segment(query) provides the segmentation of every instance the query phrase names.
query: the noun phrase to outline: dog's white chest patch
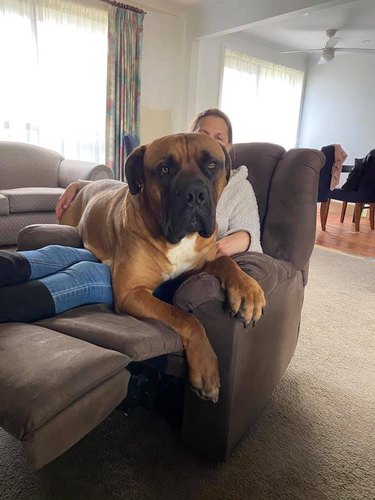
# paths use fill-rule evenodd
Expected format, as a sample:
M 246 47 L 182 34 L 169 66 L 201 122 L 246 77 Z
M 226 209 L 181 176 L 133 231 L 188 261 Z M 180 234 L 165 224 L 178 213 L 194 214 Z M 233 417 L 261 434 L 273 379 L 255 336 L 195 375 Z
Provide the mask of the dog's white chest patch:
M 189 237 L 185 237 L 175 246 L 168 250 L 167 257 L 172 267 L 169 273 L 165 275 L 165 279 L 172 279 L 178 276 L 188 270 L 194 267 L 198 257 L 198 254 L 195 249 L 195 245 L 197 236 L 195 235 Z

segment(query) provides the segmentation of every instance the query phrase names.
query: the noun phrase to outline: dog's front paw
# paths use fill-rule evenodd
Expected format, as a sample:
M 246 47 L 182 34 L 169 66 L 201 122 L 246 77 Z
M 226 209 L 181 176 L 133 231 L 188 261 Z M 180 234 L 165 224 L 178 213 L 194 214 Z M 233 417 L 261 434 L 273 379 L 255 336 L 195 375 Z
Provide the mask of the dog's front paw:
M 241 320 L 246 325 L 252 322 L 255 326 L 255 322 L 259 320 L 263 313 L 263 310 L 266 304 L 264 293 L 257 281 L 244 273 L 241 273 L 241 277 L 237 277 L 237 279 L 230 279 L 223 283 L 222 281 L 222 287 L 226 294 L 226 304 L 231 314 Z
M 208 341 L 198 342 L 194 345 L 190 345 L 186 350 L 189 368 L 189 379 L 193 390 L 200 398 L 216 403 L 219 397 L 220 381 L 217 358 Z

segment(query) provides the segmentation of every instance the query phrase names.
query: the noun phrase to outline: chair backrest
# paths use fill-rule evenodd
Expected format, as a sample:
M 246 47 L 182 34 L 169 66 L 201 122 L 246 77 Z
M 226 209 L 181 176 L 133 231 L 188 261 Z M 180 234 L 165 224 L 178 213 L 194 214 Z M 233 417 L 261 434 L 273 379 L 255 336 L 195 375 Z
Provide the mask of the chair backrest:
M 356 197 L 358 197 L 365 202 L 374 198 L 375 184 L 375 150 L 371 150 L 364 158 L 355 159 L 355 164 L 346 181 L 342 188 L 345 192 L 352 192 L 356 193 Z
M 125 160 L 137 145 L 137 143 L 136 138 L 132 135 L 126 132 L 123 136 L 123 146 L 124 156 Z
M 122 156 L 121 165 L 120 180 L 125 181 L 126 181 L 125 166 L 127 158 L 135 148 L 138 144 L 137 145 L 137 140 L 134 135 L 127 133 L 123 133 L 122 144 L 123 152 Z
M 326 157 L 326 161 L 320 172 L 318 191 L 317 202 L 326 202 L 329 198 L 331 178 L 332 174 L 332 166 L 334 162 L 335 154 L 335 149 L 334 145 L 323 146 L 321 150 Z
M 365 166 L 363 174 L 359 182 L 358 192 L 363 198 L 365 202 L 375 202 L 375 150 L 371 150 L 366 156 L 363 161 Z
M 258 206 L 261 228 L 263 224 L 268 202 L 268 196 L 271 179 L 277 163 L 285 153 L 285 149 L 279 145 L 268 143 L 244 143 L 234 144 L 230 154 L 232 161 L 232 168 L 237 168 L 244 164 L 248 169 L 248 179 L 252 186 L 256 195 Z
M 317 199 L 319 172 L 325 160 L 323 153 L 318 150 L 305 148 L 286 150 L 278 145 L 267 143 L 249 143 L 247 144 L 234 144 L 231 154 L 234 169 L 242 164 L 248 167 L 248 179 L 252 185 L 257 199 L 261 226 L 261 242 L 264 253 L 273 257 L 291 262 L 299 269 L 305 268 L 314 246 L 315 238 Z

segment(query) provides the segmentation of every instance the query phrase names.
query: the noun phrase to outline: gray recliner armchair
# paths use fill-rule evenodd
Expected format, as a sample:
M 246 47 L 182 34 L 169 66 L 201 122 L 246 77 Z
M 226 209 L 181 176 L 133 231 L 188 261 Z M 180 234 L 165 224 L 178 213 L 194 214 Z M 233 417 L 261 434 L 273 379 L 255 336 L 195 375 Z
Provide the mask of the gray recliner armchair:
M 80 439 L 120 404 L 132 397 L 132 379 L 144 371 L 152 371 L 181 381 L 181 387 L 185 386 L 182 408 L 182 441 L 197 452 L 215 459 L 226 457 L 246 431 L 268 399 L 287 368 L 297 344 L 309 260 L 315 241 L 317 194 L 320 167 L 324 164 L 324 155 L 318 150 L 294 149 L 287 152 L 280 146 L 264 143 L 235 144 L 232 154 L 234 168 L 245 163 L 258 201 L 261 224 L 263 254 L 253 252 L 240 254 L 234 257 L 243 270 L 258 280 L 265 292 L 267 303 L 265 313 L 255 326 L 245 327 L 225 310 L 225 300 L 217 278 L 204 274 L 193 276 L 181 284 L 174 296 L 174 303 L 197 316 L 204 326 L 218 358 L 221 380 L 221 389 L 218 403 L 203 401 L 190 390 L 186 376 L 186 367 L 181 342 L 176 334 L 160 323 L 140 321 L 125 315 L 118 315 L 101 305 L 81 307 L 35 324 L 4 324 L 0 326 L 0 425 L 21 440 L 31 463 L 37 468 L 58 456 Z M 38 225 L 25 228 L 19 235 L 19 249 L 30 249 L 50 243 L 80 245 L 75 228 L 50 225 Z M 70 363 L 59 356 L 59 371 L 65 376 L 45 378 L 56 371 L 53 360 L 46 362 L 46 350 L 59 351 L 72 348 L 77 352 L 74 363 Z M 33 349 L 27 350 L 24 346 L 34 338 Z M 22 372 L 26 365 L 29 376 L 26 380 Z M 22 357 L 16 353 L 22 349 Z

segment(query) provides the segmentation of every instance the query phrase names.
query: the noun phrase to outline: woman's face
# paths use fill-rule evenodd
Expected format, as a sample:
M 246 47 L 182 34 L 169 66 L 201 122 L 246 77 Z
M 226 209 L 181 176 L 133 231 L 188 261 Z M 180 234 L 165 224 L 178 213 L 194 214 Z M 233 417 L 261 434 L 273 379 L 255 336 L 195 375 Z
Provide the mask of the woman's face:
M 231 144 L 229 141 L 228 132 L 228 128 L 226 122 L 222 118 L 215 116 L 208 116 L 203 118 L 198 121 L 196 132 L 205 134 L 222 143 L 226 148 L 228 152 L 231 148 Z

